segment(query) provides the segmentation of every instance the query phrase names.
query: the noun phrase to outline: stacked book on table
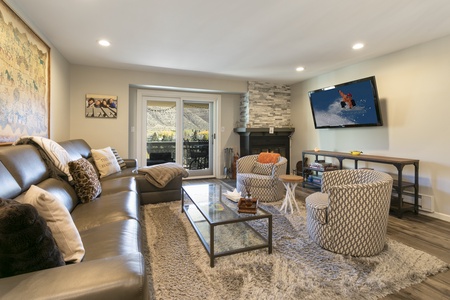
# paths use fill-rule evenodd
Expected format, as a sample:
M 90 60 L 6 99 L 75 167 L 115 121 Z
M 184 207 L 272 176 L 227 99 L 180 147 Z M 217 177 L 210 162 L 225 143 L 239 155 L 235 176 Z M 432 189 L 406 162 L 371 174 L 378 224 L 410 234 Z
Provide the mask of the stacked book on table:
M 255 214 L 257 213 L 258 201 L 258 200 L 253 198 L 253 199 L 240 198 L 238 204 L 238 212 L 241 213 L 248 213 Z
M 326 162 L 322 161 L 317 161 L 309 165 L 309 168 L 314 170 L 321 171 L 328 171 L 337 170 L 338 168 L 338 167 Z
M 322 182 L 322 178 L 321 176 L 311 175 L 310 175 L 307 180 L 307 181 L 312 183 L 319 184 L 319 186 Z

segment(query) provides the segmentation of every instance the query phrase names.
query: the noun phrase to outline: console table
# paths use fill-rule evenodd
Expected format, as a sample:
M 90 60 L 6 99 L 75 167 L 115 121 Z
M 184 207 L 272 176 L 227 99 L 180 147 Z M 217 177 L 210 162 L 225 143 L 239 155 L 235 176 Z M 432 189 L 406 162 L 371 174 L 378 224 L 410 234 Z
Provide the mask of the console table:
M 309 155 L 315 156 L 315 161 L 319 161 L 319 156 L 336 158 L 339 162 L 339 169 L 343 169 L 343 161 L 346 159 L 353 160 L 355 169 L 358 169 L 358 162 L 361 161 L 392 165 L 396 167 L 397 171 L 397 180 L 394 180 L 393 187 L 397 193 L 397 197 L 393 197 L 391 203 L 391 211 L 395 212 L 400 219 L 405 211 L 412 211 L 416 214 L 418 214 L 419 184 L 419 160 L 381 156 L 369 155 L 361 154 L 356 156 L 349 153 L 329 151 L 324 151 L 306 150 L 302 152 L 302 159 L 305 163 L 305 158 Z M 414 168 L 414 182 L 407 182 L 403 181 L 403 168 L 408 165 L 412 165 Z M 305 176 L 308 171 L 316 172 L 323 172 L 326 170 L 320 170 L 304 165 L 302 171 L 304 179 L 303 186 L 307 185 L 320 186 L 319 184 L 308 182 Z M 404 203 L 403 200 L 403 191 L 408 188 L 412 188 L 414 191 L 414 204 Z

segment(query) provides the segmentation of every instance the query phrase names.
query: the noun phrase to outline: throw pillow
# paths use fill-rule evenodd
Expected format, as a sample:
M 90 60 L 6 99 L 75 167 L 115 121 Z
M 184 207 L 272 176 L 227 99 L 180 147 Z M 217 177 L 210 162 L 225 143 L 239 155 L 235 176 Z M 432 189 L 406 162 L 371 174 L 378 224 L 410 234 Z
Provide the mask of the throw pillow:
M 69 169 L 72 176 L 74 180 L 74 186 L 76 193 L 78 197 L 82 203 L 86 203 L 91 201 L 96 198 L 102 191 L 100 182 L 97 174 L 94 167 L 89 161 L 84 158 L 79 159 L 71 162 L 69 162 Z
M 257 162 L 262 163 L 276 163 L 279 161 L 280 155 L 279 153 L 273 153 L 265 152 L 261 152 L 258 156 Z
M 8 277 L 30 272 L 61 266 L 65 265 L 62 255 L 53 238 L 52 233 L 44 220 L 33 206 L 28 204 L 23 204 L 13 200 L 0 199 L 0 278 Z
M 13 144 L 26 144 L 31 143 L 35 145 L 39 146 L 44 155 L 52 162 L 55 167 L 64 173 L 70 183 L 72 180 L 68 166 L 68 162 L 72 160 L 69 154 L 61 145 L 54 141 L 47 138 L 35 136 L 25 136 L 20 138 Z
M 81 262 L 82 258 L 84 257 L 85 251 L 81 238 L 77 229 L 68 210 L 61 201 L 60 201 L 52 194 L 34 185 L 32 185 L 26 193 L 23 199 L 21 202 L 30 204 L 34 206 L 47 223 L 52 232 L 55 239 L 56 243 L 61 251 L 66 263 L 76 263 Z
M 271 163 L 262 163 L 256 162 L 253 169 L 252 173 L 262 175 L 271 175 L 272 173 L 273 165 L 275 164 Z
M 112 151 L 115 156 L 117 161 L 119 165 L 122 170 L 127 168 L 125 161 L 124 161 L 118 153 L 116 149 L 115 148 L 111 148 Z
M 116 158 L 111 149 L 111 147 L 105 147 L 107 148 L 99 149 L 91 149 L 91 152 L 95 162 L 100 174 L 100 178 L 107 176 L 120 171 L 120 167 L 118 163 Z

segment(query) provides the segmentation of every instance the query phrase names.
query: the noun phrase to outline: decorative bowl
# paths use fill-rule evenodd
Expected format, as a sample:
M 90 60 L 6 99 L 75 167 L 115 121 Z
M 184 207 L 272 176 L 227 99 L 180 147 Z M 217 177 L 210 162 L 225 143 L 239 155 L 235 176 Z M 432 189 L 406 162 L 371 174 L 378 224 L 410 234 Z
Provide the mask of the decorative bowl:
M 360 155 L 360 154 L 364 152 L 361 151 L 350 151 L 350 154 L 356 156 Z

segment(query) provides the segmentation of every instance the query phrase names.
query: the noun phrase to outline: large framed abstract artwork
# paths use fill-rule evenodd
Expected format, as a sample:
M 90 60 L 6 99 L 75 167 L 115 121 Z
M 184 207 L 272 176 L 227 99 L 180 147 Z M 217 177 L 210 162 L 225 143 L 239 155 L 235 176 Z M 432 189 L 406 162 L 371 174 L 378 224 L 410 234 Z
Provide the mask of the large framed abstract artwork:
M 20 137 L 27 135 L 49 137 L 50 131 L 49 115 L 50 105 L 50 47 L 21 20 L 19 16 L 0 0 L 0 145 L 12 143 Z

